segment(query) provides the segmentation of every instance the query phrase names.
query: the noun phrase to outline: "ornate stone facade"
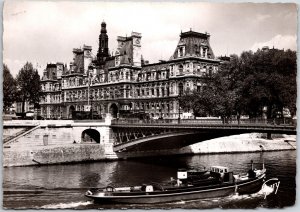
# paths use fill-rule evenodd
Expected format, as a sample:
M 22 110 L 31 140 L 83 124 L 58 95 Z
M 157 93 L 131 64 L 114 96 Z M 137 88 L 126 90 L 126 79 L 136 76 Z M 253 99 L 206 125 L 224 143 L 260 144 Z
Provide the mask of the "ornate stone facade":
M 207 77 L 218 71 L 220 60 L 216 59 L 210 45 L 210 34 L 191 31 L 181 33 L 179 41 L 173 54 L 168 61 L 160 61 L 159 63 L 149 64 L 143 59 L 141 51 L 141 33 L 132 32 L 131 37 L 117 37 L 118 47 L 113 56 L 109 55 L 108 44 L 108 38 L 106 28 L 106 23 L 101 23 L 101 33 L 99 37 L 99 47 L 97 56 L 93 59 L 90 46 L 85 46 L 81 49 L 73 49 L 74 61 L 70 64 L 70 68 L 56 64 L 56 69 L 49 65 L 46 69 L 42 80 L 43 84 L 43 91 L 46 95 L 44 101 L 41 101 L 42 110 L 42 116 L 49 118 L 53 117 L 72 118 L 73 111 L 83 111 L 88 109 L 87 104 L 91 106 L 93 113 L 103 116 L 108 113 L 111 113 L 113 117 L 123 117 L 146 116 L 152 118 L 178 118 L 179 112 L 178 96 L 187 89 L 194 89 L 201 90 L 205 84 L 204 82 Z M 59 78 L 58 75 L 62 68 L 62 73 Z M 49 108 L 61 108 L 58 110 Z

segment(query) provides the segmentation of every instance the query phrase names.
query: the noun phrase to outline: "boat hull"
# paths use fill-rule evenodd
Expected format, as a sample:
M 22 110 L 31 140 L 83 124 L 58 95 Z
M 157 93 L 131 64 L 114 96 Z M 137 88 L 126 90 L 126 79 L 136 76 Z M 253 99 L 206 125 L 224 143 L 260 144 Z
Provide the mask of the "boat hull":
M 189 200 L 204 199 L 212 198 L 223 197 L 235 194 L 237 191 L 239 194 L 254 193 L 261 189 L 264 182 L 264 175 L 251 180 L 245 182 L 241 182 L 237 184 L 223 184 L 218 186 L 214 186 L 206 188 L 200 187 L 198 188 L 196 187 L 186 191 L 176 191 L 146 192 L 140 195 L 136 194 L 126 194 L 103 196 L 97 196 L 97 194 L 90 195 L 86 194 L 86 197 L 93 198 L 95 202 L 100 203 L 116 203 L 139 204 L 144 204 L 159 203 L 179 201 Z
M 265 180 L 265 174 L 255 180 L 247 182 L 245 182 L 239 185 L 238 186 L 237 192 L 241 195 L 246 194 L 256 193 L 256 192 L 260 191 Z
M 188 200 L 199 199 L 216 197 L 216 192 L 218 197 L 222 197 L 227 196 L 233 193 L 234 193 L 234 188 L 228 188 L 224 189 L 217 189 L 219 190 L 212 189 L 211 191 L 205 190 L 207 191 L 198 191 L 179 193 L 167 194 L 163 194 L 149 195 L 149 194 L 137 196 L 122 196 L 106 197 L 102 197 L 100 198 L 94 197 L 94 201 L 100 203 L 119 203 L 140 204 L 159 203 L 168 202 L 179 201 Z

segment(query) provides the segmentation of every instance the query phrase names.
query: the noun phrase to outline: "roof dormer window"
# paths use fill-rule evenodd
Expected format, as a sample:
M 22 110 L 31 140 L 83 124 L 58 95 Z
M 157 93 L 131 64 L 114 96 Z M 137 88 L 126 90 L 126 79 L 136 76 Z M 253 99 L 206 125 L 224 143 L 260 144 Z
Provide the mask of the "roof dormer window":
M 178 51 L 178 57 L 183 57 L 185 54 L 185 46 L 179 46 Z
M 207 57 L 208 49 L 207 48 L 203 48 L 203 52 L 202 55 L 203 57 Z
M 200 53 L 200 49 L 197 44 L 195 45 L 194 46 L 195 53 L 198 57 Z

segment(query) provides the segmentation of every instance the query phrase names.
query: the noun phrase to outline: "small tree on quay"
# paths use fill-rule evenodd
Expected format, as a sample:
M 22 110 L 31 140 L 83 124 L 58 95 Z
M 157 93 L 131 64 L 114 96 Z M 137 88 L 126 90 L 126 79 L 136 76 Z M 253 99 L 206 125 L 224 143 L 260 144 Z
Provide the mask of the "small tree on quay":
M 16 99 L 16 81 L 11 74 L 9 69 L 6 64 L 3 64 L 3 110 L 4 112 L 9 110 L 9 109 L 15 101 Z
M 33 68 L 32 64 L 28 62 L 22 67 L 22 68 L 19 72 L 16 78 L 17 84 L 18 101 L 22 102 L 22 113 L 24 117 L 25 110 L 24 112 L 25 107 L 25 103 L 26 101 L 30 103 L 31 104 L 37 105 L 39 103 L 41 90 L 41 86 L 40 77 L 37 70 Z

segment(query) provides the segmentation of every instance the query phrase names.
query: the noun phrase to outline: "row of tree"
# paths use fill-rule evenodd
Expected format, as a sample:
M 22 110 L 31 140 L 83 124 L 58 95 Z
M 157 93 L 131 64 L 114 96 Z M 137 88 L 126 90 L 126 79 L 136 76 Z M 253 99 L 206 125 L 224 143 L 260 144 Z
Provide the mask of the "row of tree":
M 24 112 L 25 102 L 28 102 L 36 107 L 39 103 L 40 95 L 41 88 L 40 77 L 37 70 L 33 68 L 33 65 L 28 62 L 21 68 L 15 79 L 12 75 L 9 69 L 5 63 L 3 66 L 3 111 L 6 112 L 8 111 L 14 102 L 22 102 L 22 115 Z
M 243 114 L 247 114 L 251 117 L 261 117 L 264 113 L 269 119 L 284 113 L 284 108 L 288 108 L 293 117 L 296 113 L 296 107 L 297 87 L 296 82 L 297 66 L 296 61 L 297 57 L 295 51 L 287 50 L 269 49 L 267 50 L 258 50 L 254 53 L 251 51 L 244 52 L 239 56 L 235 55 L 231 55 L 229 62 L 223 62 L 220 66 L 219 71 L 211 78 L 206 78 L 206 86 L 200 91 L 195 91 L 187 90 L 180 98 L 179 102 L 181 107 L 185 110 L 193 111 L 195 116 L 214 116 L 229 117 L 233 115 L 239 116 Z

